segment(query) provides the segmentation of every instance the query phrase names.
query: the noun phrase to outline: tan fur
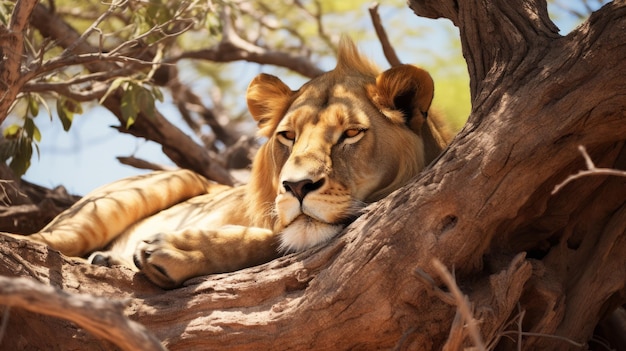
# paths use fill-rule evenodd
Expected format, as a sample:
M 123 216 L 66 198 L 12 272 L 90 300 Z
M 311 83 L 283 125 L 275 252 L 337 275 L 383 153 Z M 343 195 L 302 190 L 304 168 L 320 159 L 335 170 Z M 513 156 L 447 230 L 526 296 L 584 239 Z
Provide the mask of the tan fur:
M 90 194 L 31 238 L 48 244 L 66 254 L 80 256 L 98 250 L 107 250 L 91 254 L 94 263 L 135 265 L 160 287 L 171 288 L 194 276 L 235 270 L 268 261 L 285 251 L 301 250 L 325 241 L 338 233 L 359 214 L 365 204 L 379 200 L 405 184 L 439 154 L 448 139 L 435 116 L 427 116 L 433 96 L 433 82 L 427 71 L 406 64 L 380 73 L 372 63 L 361 57 L 353 43 L 343 39 L 335 69 L 310 81 L 297 91 L 292 91 L 276 77 L 262 73 L 251 82 L 247 94 L 248 107 L 259 126 L 259 134 L 268 139 L 255 156 L 250 184 L 234 188 L 214 184 L 189 171 L 160 172 L 119 181 Z

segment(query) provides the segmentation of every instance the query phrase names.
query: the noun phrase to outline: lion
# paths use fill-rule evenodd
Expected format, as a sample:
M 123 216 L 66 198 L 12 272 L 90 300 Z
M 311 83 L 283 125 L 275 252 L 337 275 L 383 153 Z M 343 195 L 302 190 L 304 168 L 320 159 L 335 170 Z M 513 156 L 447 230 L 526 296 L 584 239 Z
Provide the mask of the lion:
M 325 242 L 339 233 L 360 214 L 367 204 L 380 200 L 412 179 L 443 150 L 450 137 L 443 122 L 429 112 L 434 92 L 434 83 L 428 72 L 414 65 L 400 65 L 382 72 L 359 53 L 354 43 L 347 39 L 341 39 L 336 68 L 309 81 L 294 92 L 277 77 L 261 73 L 250 82 L 246 95 L 248 108 L 258 127 L 258 135 L 266 140 L 254 157 L 249 184 L 233 187 L 216 184 L 189 170 L 162 171 L 123 179 L 95 190 L 58 216 L 39 232 L 27 238 L 44 243 L 68 256 L 87 257 L 91 263 L 104 265 L 124 265 L 143 272 L 156 285 L 167 289 L 177 287 L 192 277 L 237 270 L 267 262 L 287 252 L 300 251 Z

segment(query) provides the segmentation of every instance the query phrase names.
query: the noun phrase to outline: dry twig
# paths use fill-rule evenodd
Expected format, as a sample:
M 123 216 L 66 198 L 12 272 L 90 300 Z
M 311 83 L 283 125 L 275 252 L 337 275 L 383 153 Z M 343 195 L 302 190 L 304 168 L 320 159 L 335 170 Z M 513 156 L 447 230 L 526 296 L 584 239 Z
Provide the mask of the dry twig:
M 591 159 L 587 152 L 585 147 L 580 144 L 578 148 L 585 160 L 587 170 L 582 170 L 575 174 L 568 177 L 562 182 L 560 184 L 556 185 L 551 194 L 553 195 L 560 191 L 566 185 L 571 182 L 575 180 L 586 176 L 595 175 L 606 175 L 615 176 L 626 177 L 626 171 L 604 168 L 597 168 L 594 163 Z
M 475 345 L 477 350 L 482 351 L 487 351 L 477 325 L 479 323 L 473 318 L 473 314 L 471 310 L 470 303 L 465 295 L 459 289 L 452 275 L 442 263 L 435 258 L 432 263 L 434 268 L 439 274 L 450 291 L 456 301 L 457 311 L 465 322 L 470 336 Z

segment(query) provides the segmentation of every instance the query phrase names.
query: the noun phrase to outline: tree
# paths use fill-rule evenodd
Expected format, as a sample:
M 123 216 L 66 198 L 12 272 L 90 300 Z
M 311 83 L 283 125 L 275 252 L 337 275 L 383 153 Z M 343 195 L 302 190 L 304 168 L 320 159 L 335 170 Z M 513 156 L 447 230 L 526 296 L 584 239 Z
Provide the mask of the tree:
M 181 289 L 164 292 L 150 285 L 141 277 L 123 269 L 96 268 L 77 263 L 44 248 L 3 238 L 0 269 L 3 276 L 34 277 L 53 288 L 44 289 L 30 281 L 2 278 L 0 302 L 67 318 L 126 349 L 158 347 L 152 339 L 102 332 L 115 329 L 122 314 L 147 327 L 149 333 L 133 324 L 127 329 L 141 335 L 152 334 L 169 349 L 229 347 L 233 349 L 456 349 L 473 346 L 483 349 L 575 350 L 592 344 L 593 330 L 615 326 L 626 298 L 626 181 L 619 171 L 603 171 L 626 167 L 626 85 L 626 31 L 626 2 L 617 0 L 604 6 L 570 34 L 562 38 L 548 17 L 545 0 L 442 1 L 412 0 L 410 6 L 419 16 L 448 18 L 459 28 L 463 50 L 468 66 L 473 109 L 467 123 L 440 158 L 404 189 L 373 205 L 342 234 L 329 244 L 238 272 L 194 279 Z M 32 329 L 67 347 L 114 348 L 55 318 L 41 320 L 39 315 L 13 308 L 7 334 L 12 336 L 9 346 L 37 345 Z M 95 299 L 88 308 L 101 312 L 101 324 L 95 325 L 85 322 L 84 302 L 70 293 L 96 293 L 106 299 L 124 299 L 123 305 Z M 46 294 L 57 296 L 69 307 L 61 312 L 52 312 Z M 573 173 L 587 169 L 583 176 L 568 179 Z M 605 337 L 624 335 L 604 331 Z

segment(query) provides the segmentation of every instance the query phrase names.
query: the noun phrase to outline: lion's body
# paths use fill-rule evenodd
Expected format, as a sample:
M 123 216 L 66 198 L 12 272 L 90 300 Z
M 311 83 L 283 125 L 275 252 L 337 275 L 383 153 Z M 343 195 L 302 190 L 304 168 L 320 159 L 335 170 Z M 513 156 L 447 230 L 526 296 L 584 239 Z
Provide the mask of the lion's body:
M 339 232 L 358 215 L 366 204 L 380 199 L 405 184 L 438 155 L 448 138 L 427 115 L 433 95 L 432 79 L 426 72 L 413 66 L 403 65 L 382 73 L 360 56 L 351 42 L 343 41 L 336 69 L 312 80 L 297 91 L 292 91 L 276 77 L 262 74 L 252 81 L 247 93 L 248 106 L 260 129 L 259 134 L 268 139 L 255 156 L 249 184 L 234 188 L 214 184 L 189 171 L 160 172 L 122 180 L 91 193 L 32 238 L 74 256 L 85 256 L 97 250 L 108 250 L 91 256 L 95 263 L 135 265 L 161 287 L 174 287 L 193 276 L 234 270 L 268 261 L 285 251 L 302 250 L 327 240 Z

